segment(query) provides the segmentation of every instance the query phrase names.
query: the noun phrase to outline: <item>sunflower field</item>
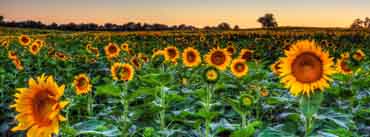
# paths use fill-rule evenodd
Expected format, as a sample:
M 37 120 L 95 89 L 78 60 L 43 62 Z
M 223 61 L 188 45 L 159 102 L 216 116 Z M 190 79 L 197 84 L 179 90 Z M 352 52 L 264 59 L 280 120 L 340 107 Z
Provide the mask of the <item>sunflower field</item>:
M 132 137 L 294 137 L 366 137 L 370 136 L 370 45 L 370 31 L 341 29 L 285 28 L 270 30 L 261 29 L 234 31 L 168 31 L 124 32 L 81 32 L 28 29 L 0 28 L 0 136 L 9 137 L 25 136 L 30 137 L 49 137 L 53 136 L 70 137 L 113 137 L 117 136 Z

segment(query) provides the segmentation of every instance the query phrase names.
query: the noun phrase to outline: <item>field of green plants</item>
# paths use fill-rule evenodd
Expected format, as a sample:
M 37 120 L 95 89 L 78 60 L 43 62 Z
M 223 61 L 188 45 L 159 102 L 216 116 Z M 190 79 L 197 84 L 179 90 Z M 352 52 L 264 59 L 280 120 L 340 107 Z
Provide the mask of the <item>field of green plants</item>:
M 297 136 L 332 137 L 370 137 L 370 32 L 366 31 L 341 29 L 319 29 L 287 28 L 272 30 L 210 31 L 158 31 L 136 32 L 71 32 L 29 29 L 0 28 L 0 136 L 33 136 L 37 137 L 50 136 L 72 137 L 77 136 L 85 137 L 106 136 L 147 137 L 291 137 Z

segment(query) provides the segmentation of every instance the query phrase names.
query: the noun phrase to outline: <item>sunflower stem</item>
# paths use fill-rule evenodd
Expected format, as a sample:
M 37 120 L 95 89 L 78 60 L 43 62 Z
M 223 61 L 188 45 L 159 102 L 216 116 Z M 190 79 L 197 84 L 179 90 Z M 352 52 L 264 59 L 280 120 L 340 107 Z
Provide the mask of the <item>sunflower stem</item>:
M 246 128 L 247 123 L 246 120 L 247 122 L 246 118 L 246 114 L 244 113 L 240 115 L 242 120 L 241 128 Z
M 160 96 L 160 100 L 161 108 L 162 108 L 160 112 L 160 126 L 162 130 L 165 130 L 166 126 L 165 125 L 165 102 L 166 104 L 165 99 L 165 95 L 166 97 L 163 85 L 161 88 Z
M 128 122 L 129 122 L 128 118 L 129 104 L 126 98 L 128 94 L 128 85 L 126 80 L 124 83 L 124 87 L 125 85 L 126 89 L 120 89 L 122 90 L 121 97 L 121 102 L 124 107 L 123 109 L 124 109 L 122 116 L 122 125 L 124 130 L 128 129 Z M 127 133 L 124 133 L 124 136 L 127 136 Z
M 210 132 L 210 128 L 209 130 L 210 126 L 211 118 L 209 115 L 210 115 L 211 108 L 212 98 L 213 86 L 211 85 L 207 85 L 206 95 L 205 104 L 205 110 L 207 114 L 207 116 L 205 120 L 205 137 L 209 137 Z

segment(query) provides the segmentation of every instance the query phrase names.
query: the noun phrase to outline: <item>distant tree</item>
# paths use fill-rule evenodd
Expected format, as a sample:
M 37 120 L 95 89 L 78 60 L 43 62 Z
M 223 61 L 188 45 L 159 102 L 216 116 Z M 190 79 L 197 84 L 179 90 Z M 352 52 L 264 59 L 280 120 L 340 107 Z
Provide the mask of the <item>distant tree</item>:
M 363 26 L 364 24 L 364 28 L 370 29 L 370 18 L 368 17 L 367 16 L 363 22 L 364 22 Z
M 350 28 L 355 29 L 362 29 L 363 27 L 363 23 L 365 22 L 358 18 L 354 20 L 350 27 Z
M 4 16 L 0 16 L 0 23 L 2 23 L 4 19 Z
M 225 22 L 220 23 L 217 27 L 218 29 L 225 30 L 230 30 L 231 28 L 229 24 Z
M 275 28 L 279 25 L 278 24 L 272 13 L 268 13 L 263 16 L 257 19 L 259 20 L 257 20 L 260 24 L 261 22 L 262 27 L 265 28 Z
M 234 30 L 239 30 L 240 29 L 238 25 L 235 25 L 234 28 Z

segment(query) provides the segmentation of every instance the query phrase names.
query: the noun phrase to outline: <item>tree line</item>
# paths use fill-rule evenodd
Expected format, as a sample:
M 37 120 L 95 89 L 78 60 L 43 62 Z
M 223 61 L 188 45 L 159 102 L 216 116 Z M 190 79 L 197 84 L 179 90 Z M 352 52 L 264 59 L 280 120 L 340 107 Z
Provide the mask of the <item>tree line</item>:
M 81 23 L 77 24 L 72 22 L 67 24 L 56 24 L 58 23 L 45 24 L 40 21 L 29 20 L 23 21 L 5 21 L 4 17 L 0 15 L 0 26 L 9 27 L 27 28 L 48 29 L 60 30 L 83 31 L 149 31 L 154 30 L 152 31 L 163 30 L 196 30 L 200 29 L 211 30 L 239 30 L 240 28 L 238 25 L 232 26 L 229 23 L 223 22 L 215 26 L 206 26 L 202 28 L 198 28 L 194 26 L 190 25 L 180 24 L 182 25 L 174 25 L 170 26 L 165 24 L 154 23 L 152 24 L 146 23 L 142 23 L 130 22 L 123 24 L 106 23 L 101 25 L 94 23 Z M 273 15 L 273 14 L 269 13 L 257 19 L 263 28 L 276 28 L 278 25 L 276 20 Z

